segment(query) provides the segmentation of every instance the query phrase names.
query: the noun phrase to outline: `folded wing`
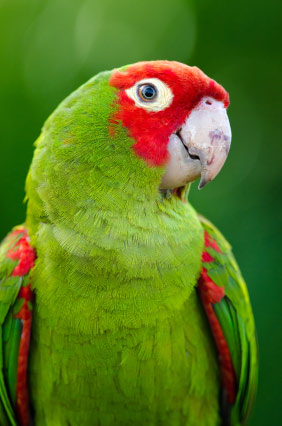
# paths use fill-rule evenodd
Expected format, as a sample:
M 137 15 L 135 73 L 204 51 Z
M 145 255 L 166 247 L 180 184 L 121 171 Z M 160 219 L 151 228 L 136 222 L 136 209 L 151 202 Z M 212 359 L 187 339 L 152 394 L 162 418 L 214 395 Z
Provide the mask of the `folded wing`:
M 200 217 L 201 222 L 204 229 L 205 241 L 205 246 L 202 258 L 202 272 L 198 284 L 198 292 L 204 308 L 217 349 L 221 374 L 222 389 L 221 396 L 221 401 L 223 424 L 228 425 L 239 425 L 244 424 L 249 415 L 255 397 L 257 385 L 258 360 L 256 336 L 253 315 L 246 286 L 232 253 L 230 246 L 216 228 L 204 218 Z

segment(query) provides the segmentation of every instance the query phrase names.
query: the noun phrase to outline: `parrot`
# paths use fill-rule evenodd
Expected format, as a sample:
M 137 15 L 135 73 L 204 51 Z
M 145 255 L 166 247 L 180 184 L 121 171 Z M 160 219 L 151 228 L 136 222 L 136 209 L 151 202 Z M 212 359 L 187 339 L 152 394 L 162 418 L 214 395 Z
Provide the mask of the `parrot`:
M 0 426 L 193 426 L 246 425 L 256 395 L 258 370 L 258 354 L 254 319 L 247 288 L 228 242 L 213 224 L 196 212 L 188 200 L 191 183 L 200 178 L 199 189 L 213 180 L 222 168 L 230 150 L 231 130 L 227 112 L 229 96 L 226 90 L 197 67 L 169 60 L 139 62 L 97 74 L 62 101 L 47 120 L 35 145 L 35 151 L 26 182 L 27 213 L 24 223 L 12 229 L 0 245 Z

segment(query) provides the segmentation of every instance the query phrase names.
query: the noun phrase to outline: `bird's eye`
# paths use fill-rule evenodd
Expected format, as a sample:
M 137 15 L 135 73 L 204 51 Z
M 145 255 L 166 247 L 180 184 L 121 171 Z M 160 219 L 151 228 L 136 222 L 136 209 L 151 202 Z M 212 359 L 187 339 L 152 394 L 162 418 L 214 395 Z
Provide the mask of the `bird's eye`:
M 157 90 L 153 85 L 145 84 L 138 87 L 138 96 L 139 96 L 141 100 L 146 101 L 146 102 L 154 100 L 157 96 Z
M 146 110 L 149 112 L 157 112 L 162 111 L 171 105 L 173 98 L 173 94 L 171 88 L 165 83 L 161 80 L 156 78 L 148 78 L 139 81 L 135 83 L 136 84 L 125 91 L 128 97 L 134 100 L 135 106 Z

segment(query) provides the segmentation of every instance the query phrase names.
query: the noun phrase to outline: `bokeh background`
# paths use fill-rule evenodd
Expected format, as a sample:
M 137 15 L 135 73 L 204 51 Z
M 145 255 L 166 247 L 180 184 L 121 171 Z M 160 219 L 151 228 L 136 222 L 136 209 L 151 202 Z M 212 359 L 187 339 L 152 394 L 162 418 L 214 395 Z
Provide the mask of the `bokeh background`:
M 194 184 L 190 198 L 197 209 L 217 224 L 231 243 L 248 285 L 256 319 L 260 350 L 260 380 L 257 401 L 250 424 L 254 426 L 282 425 L 282 347 L 281 216 L 282 109 L 281 22 L 282 16 L 281 1 L 239 0 L 144 0 L 140 1 L 124 0 L 0 0 L 0 176 L 1 204 L 0 238 L 4 237 L 13 225 L 21 223 L 25 218 L 24 193 L 24 181 L 32 156 L 33 144 L 45 119 L 65 96 L 97 72 L 140 60 L 171 59 L 198 66 L 230 91 L 231 103 L 229 114 L 233 135 L 232 147 L 228 161 L 217 179 L 200 192 Z

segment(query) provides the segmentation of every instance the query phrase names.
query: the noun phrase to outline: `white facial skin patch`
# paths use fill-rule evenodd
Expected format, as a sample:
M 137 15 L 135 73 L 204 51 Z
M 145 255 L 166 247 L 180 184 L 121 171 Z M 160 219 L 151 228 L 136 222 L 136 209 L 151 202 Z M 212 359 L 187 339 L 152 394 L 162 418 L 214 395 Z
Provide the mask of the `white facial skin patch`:
M 135 106 L 142 108 L 148 111 L 157 112 L 162 111 L 170 106 L 172 102 L 173 98 L 173 94 L 171 90 L 165 83 L 160 80 L 156 78 L 149 78 L 138 81 L 135 85 L 130 88 L 126 90 L 126 94 L 135 102 Z

